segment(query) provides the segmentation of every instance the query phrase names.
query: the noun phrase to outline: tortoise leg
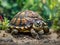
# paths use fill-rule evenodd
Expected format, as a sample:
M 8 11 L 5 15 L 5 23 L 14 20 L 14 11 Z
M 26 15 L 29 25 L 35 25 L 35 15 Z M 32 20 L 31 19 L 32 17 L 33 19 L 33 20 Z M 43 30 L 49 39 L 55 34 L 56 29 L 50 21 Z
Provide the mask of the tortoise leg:
M 32 35 L 32 37 L 36 39 L 40 39 L 38 34 L 34 29 L 30 29 L 32 30 L 30 31 Z
M 43 30 L 39 30 L 41 31 L 38 31 L 39 36 L 40 35 L 44 34 Z
M 45 34 L 48 33 L 49 33 L 49 27 L 48 26 L 44 26 L 43 29 L 43 30 Z
M 18 30 L 17 29 L 13 29 L 11 32 L 12 36 L 13 34 L 17 34 L 18 32 Z
M 12 28 L 11 30 L 10 28 L 4 31 L 7 33 L 11 33 Z

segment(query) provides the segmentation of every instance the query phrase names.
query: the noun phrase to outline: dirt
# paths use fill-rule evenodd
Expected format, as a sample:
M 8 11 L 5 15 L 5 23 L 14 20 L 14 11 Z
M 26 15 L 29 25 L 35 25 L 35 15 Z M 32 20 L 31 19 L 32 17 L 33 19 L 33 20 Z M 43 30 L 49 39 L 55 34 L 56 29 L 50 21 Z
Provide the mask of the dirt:
M 60 45 L 60 39 L 59 34 L 56 33 L 52 31 L 49 31 L 52 33 L 48 34 L 42 34 L 40 35 L 40 39 L 34 39 L 31 35 L 27 34 L 22 34 L 12 35 L 9 33 L 7 33 L 3 30 L 4 31 L 0 30 L 0 45 Z

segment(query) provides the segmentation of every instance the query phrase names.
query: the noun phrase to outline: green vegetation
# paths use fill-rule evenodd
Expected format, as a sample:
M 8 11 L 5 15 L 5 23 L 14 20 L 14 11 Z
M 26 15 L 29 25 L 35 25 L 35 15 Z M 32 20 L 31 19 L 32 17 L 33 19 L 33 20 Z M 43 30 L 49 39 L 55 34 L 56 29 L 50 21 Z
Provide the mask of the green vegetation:
M 53 21 L 53 25 L 52 23 L 53 26 L 52 27 L 57 31 L 59 31 L 60 29 L 60 5 L 59 7 L 60 3 L 58 3 L 56 7 L 56 11 L 54 20 Z
M 60 14 L 59 16 L 60 12 L 60 5 L 59 7 L 60 3 L 60 0 L 9 0 L 11 1 L 7 0 L 0 0 L 0 13 L 4 15 L 3 16 L 7 18 L 9 20 L 11 20 L 16 13 L 23 10 L 32 10 L 38 12 L 45 20 L 48 24 L 48 25 L 57 30 L 60 30 Z M 3 21 L 7 24 L 4 25 L 8 25 L 8 22 L 10 21 L 6 21 L 7 22 Z M 2 25 L 3 29 L 6 29 L 3 27 Z M 5 20 L 5 18 L 3 19 Z M 1 26 L 1 25 L 0 24 L 0 26 Z
M 4 30 L 8 28 L 9 22 L 9 20 L 8 19 L 4 17 L 4 21 L 2 21 L 4 22 L 0 21 L 0 30 Z

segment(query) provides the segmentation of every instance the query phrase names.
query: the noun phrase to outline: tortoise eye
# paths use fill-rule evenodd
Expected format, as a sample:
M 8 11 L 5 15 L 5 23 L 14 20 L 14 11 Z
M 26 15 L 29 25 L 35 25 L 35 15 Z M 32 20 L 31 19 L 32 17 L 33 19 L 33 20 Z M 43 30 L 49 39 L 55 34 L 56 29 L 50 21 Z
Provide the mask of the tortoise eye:
M 39 22 L 41 21 L 37 21 L 37 24 L 41 23 Z
M 40 21 L 35 22 L 38 24 L 36 25 L 40 25 Z

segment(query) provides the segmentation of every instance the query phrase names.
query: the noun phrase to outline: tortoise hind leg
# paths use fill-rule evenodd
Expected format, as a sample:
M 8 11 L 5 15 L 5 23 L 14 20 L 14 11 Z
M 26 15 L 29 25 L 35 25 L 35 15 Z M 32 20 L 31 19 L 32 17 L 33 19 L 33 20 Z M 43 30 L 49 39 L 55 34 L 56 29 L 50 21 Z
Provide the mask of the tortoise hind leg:
M 30 31 L 32 35 L 32 37 L 36 39 L 40 39 L 38 34 L 34 29 L 30 29 L 32 30 Z
M 4 31 L 7 33 L 11 33 L 11 30 L 13 29 L 10 28 Z
M 18 34 L 18 30 L 17 29 L 13 29 L 11 32 L 12 35 L 17 34 Z

